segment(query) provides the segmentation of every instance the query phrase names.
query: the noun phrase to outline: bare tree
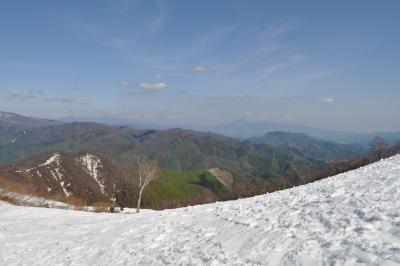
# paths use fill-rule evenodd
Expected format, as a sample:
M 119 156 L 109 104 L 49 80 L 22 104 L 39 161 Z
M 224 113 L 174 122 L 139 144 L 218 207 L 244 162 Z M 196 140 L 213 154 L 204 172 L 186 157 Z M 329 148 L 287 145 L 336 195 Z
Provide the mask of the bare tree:
M 378 159 L 381 159 L 383 156 L 384 150 L 385 152 L 386 145 L 384 141 L 381 137 L 375 137 L 373 141 L 370 146 L 370 151 L 372 154 L 373 155 L 378 157 Z
M 140 212 L 140 208 L 143 191 L 148 184 L 157 177 L 158 167 L 157 161 L 147 160 L 143 158 L 141 158 L 137 160 L 139 173 L 139 193 L 136 212 L 138 213 Z

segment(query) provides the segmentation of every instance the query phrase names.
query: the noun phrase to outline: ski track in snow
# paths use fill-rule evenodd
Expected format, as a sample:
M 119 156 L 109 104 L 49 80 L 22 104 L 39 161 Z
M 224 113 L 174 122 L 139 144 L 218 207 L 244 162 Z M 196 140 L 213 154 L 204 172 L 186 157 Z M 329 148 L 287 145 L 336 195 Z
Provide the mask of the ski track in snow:
M 0 265 L 222 265 L 400 265 L 400 154 L 365 167 L 303 186 L 251 198 L 172 210 L 158 211 L 143 210 L 141 214 L 99 214 L 65 210 L 22 207 L 0 204 Z

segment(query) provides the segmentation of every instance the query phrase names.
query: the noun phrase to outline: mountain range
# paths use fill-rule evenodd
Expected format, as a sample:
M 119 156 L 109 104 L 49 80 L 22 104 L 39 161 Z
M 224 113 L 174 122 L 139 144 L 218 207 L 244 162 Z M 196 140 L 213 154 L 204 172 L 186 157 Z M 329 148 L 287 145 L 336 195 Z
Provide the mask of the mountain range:
M 268 133 L 259 138 L 237 139 L 217 134 L 177 128 L 164 130 L 139 130 L 123 126 L 108 126 L 103 124 L 87 122 L 76 122 L 68 123 L 50 120 L 25 117 L 3 112 L 0 118 L 0 175 L 4 183 L 17 183 L 26 189 L 55 198 L 60 197 L 66 200 L 71 200 L 73 194 L 77 201 L 94 202 L 110 201 L 117 191 L 123 191 L 125 203 L 132 205 L 135 186 L 135 170 L 137 158 L 146 157 L 157 160 L 160 166 L 159 179 L 150 185 L 144 199 L 144 206 L 156 208 L 175 207 L 189 204 L 236 198 L 306 183 L 314 180 L 321 170 L 329 167 L 329 163 L 360 155 L 365 150 L 358 145 L 347 145 L 321 140 L 302 134 L 280 132 Z M 95 164 L 103 166 L 97 170 L 99 181 L 89 169 Z M 86 165 L 80 163 L 82 156 L 91 159 Z M 104 185 L 103 191 L 99 190 L 100 184 Z
M 375 137 L 379 136 L 389 143 L 392 144 L 400 141 L 400 131 L 363 133 L 324 129 L 307 126 L 302 124 L 265 121 L 254 121 L 243 119 L 227 123 L 207 125 L 181 124 L 157 124 L 145 123 L 128 118 L 110 117 L 75 117 L 71 116 L 59 119 L 59 121 L 68 122 L 92 122 L 104 124 L 112 126 L 124 126 L 136 129 L 152 129 L 163 130 L 171 128 L 183 128 L 206 132 L 210 132 L 234 138 L 245 139 L 262 136 L 266 133 L 273 132 L 303 133 L 316 138 L 329 141 L 346 144 L 351 144 L 356 143 L 367 147 Z

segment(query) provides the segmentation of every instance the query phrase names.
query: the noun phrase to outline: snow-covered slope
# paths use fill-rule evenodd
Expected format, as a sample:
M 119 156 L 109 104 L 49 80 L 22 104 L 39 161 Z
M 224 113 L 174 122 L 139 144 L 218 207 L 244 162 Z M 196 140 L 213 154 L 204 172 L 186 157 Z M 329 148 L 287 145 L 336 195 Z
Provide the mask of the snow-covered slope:
M 145 211 L 139 214 L 98 214 L 73 211 L 0 205 L 0 265 L 164 265 L 222 265 L 369 265 L 400 265 L 400 156 L 395 156 L 360 169 L 325 179 L 321 181 L 295 188 L 247 199 L 165 211 Z

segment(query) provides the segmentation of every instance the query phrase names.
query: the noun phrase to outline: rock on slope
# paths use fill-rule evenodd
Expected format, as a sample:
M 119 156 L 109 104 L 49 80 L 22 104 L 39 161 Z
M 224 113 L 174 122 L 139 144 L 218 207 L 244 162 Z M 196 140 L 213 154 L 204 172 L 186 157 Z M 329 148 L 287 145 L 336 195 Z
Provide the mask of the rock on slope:
M 0 205 L 0 261 L 6 265 L 32 264 L 51 265 L 57 264 L 70 265 L 162 265 L 166 264 L 201 265 L 350 265 L 400 265 L 400 155 L 392 157 L 362 168 L 299 187 L 246 199 L 158 212 L 152 211 L 129 215 L 113 214 L 98 214 L 72 211 Z

